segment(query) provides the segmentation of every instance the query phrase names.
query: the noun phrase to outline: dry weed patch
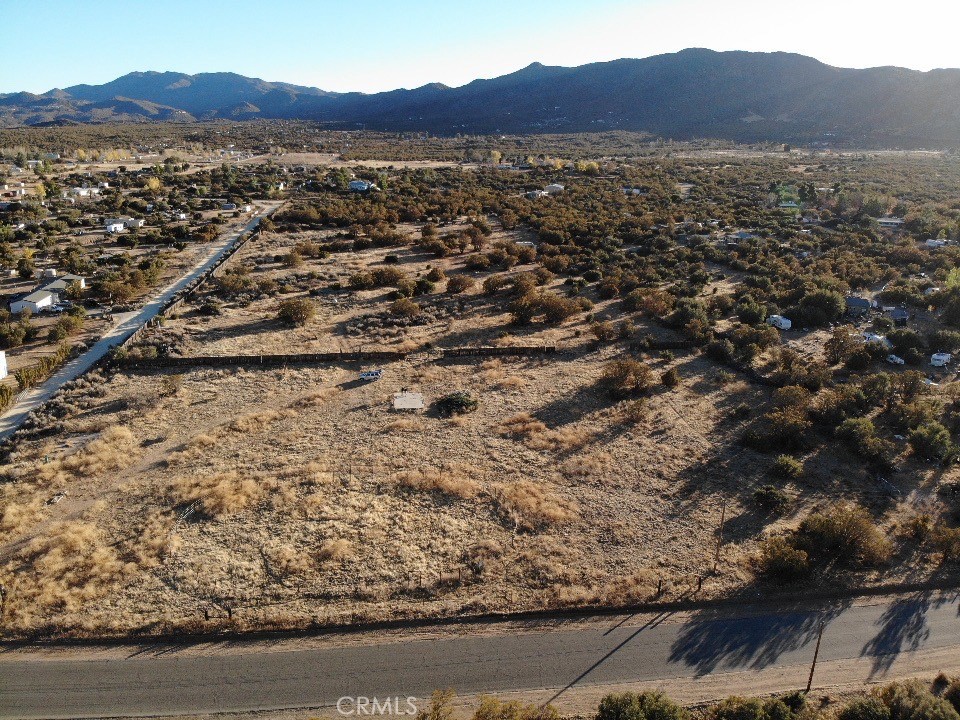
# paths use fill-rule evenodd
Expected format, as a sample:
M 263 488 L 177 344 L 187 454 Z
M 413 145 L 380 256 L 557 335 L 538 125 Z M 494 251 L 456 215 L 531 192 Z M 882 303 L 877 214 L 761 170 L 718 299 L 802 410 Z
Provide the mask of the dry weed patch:
M 251 433 L 263 430 L 282 417 L 282 413 L 274 410 L 266 410 L 237 417 L 228 425 L 229 429 L 235 432 L 245 433 Z
M 75 478 L 87 479 L 121 469 L 129 463 L 135 454 L 136 442 L 132 433 L 128 428 L 121 426 L 110 426 L 103 430 L 99 436 L 71 454 L 67 456 L 21 469 L 20 478 L 44 485 L 65 482 Z
M 324 541 L 317 552 L 317 557 L 320 562 L 331 563 L 341 562 L 353 557 L 354 553 L 353 544 L 349 541 L 343 538 Z
M 262 488 L 251 479 L 241 477 L 238 473 L 232 471 L 206 476 L 183 476 L 173 481 L 170 490 L 171 499 L 178 504 L 189 504 L 197 502 L 202 513 L 211 517 L 218 517 L 239 512 L 262 498 Z
M 80 522 L 59 523 L 43 536 L 37 538 L 16 558 L 19 571 L 14 573 L 15 584 L 8 603 L 8 618 L 12 623 L 22 627 L 36 627 L 46 623 L 52 613 L 66 613 L 78 611 L 88 602 L 101 596 L 128 571 L 136 570 L 124 564 L 101 530 L 90 523 Z
M 592 439 L 592 434 L 585 430 L 574 428 L 550 429 L 541 421 L 535 419 L 529 413 L 525 412 L 515 415 L 503 421 L 499 427 L 500 434 L 521 440 L 529 447 L 535 450 L 558 451 L 572 451 L 583 447 Z
M 480 472 L 475 468 L 465 465 L 455 465 L 442 470 L 430 467 L 421 469 L 402 471 L 395 475 L 396 483 L 402 486 L 418 490 L 435 492 L 467 499 L 472 498 L 479 494 L 481 487 L 479 483 L 470 476 Z
M 511 483 L 501 484 L 496 488 L 494 496 L 502 509 L 518 528 L 530 530 L 540 530 L 553 525 L 568 522 L 575 517 L 575 506 L 546 489 L 528 480 L 520 480 Z

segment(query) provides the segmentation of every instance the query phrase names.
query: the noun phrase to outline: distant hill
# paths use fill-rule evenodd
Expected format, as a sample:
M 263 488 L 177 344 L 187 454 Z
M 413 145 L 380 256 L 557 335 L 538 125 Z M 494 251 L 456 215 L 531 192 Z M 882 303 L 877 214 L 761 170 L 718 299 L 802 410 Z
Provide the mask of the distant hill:
M 859 70 L 832 67 L 806 56 L 784 53 L 717 52 L 701 49 L 693 49 L 641 59 L 624 59 L 569 68 L 533 64 L 514 73 L 453 88 L 438 84 L 374 94 L 326 92 L 320 89 L 266 81 L 228 73 L 134 72 L 103 85 L 79 85 L 38 95 L 23 92 L 0 96 L 0 126 L 61 122 L 152 121 L 271 118 L 317 120 L 335 127 L 389 130 L 427 130 L 435 133 L 556 132 L 635 130 L 678 139 L 711 137 L 747 141 L 944 147 L 960 145 L 960 68 L 922 72 L 892 67 Z

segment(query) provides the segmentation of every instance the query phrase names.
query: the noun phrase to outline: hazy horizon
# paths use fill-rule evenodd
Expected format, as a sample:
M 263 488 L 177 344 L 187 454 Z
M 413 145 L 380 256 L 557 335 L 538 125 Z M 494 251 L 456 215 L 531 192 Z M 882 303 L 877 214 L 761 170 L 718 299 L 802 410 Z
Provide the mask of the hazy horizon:
M 538 61 L 546 65 L 573 66 L 626 58 L 641 58 L 697 47 L 720 51 L 787 52 L 810 56 L 832 66 L 856 68 L 894 66 L 923 71 L 960 65 L 950 41 L 951 23 L 933 22 L 943 14 L 935 0 L 917 0 L 908 16 L 891 21 L 877 10 L 876 4 L 857 1 L 840 5 L 819 0 L 806 2 L 802 16 L 772 15 L 753 0 L 736 0 L 721 4 L 698 0 L 624 2 L 620 0 L 599 0 L 587 7 L 572 0 L 534 1 L 520 5 L 485 3 L 483 9 L 454 7 L 429 0 L 402 7 L 381 1 L 352 7 L 330 2 L 275 1 L 266 15 L 263 4 L 249 1 L 193 3 L 171 0 L 162 5 L 106 0 L 63 23 L 63 16 L 76 8 L 62 0 L 6 8 L 5 21 L 9 36 L 28 37 L 41 33 L 43 53 L 0 80 L 0 92 L 43 92 L 79 84 L 99 85 L 135 71 L 198 73 L 225 72 L 339 92 L 375 92 L 440 83 L 457 88 L 475 79 L 501 76 Z M 104 51 L 104 42 L 117 44 Z

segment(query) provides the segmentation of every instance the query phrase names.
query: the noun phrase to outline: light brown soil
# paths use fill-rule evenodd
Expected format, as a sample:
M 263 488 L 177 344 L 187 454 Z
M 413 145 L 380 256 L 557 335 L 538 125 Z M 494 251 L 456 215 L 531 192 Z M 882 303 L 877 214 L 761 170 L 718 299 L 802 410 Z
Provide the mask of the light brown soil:
M 716 366 L 699 354 L 680 352 L 648 359 L 657 374 L 675 366 L 683 379 L 680 388 L 654 387 L 642 418 L 628 418 L 628 402 L 614 402 L 596 386 L 604 363 L 623 351 L 592 343 L 582 315 L 557 327 L 512 328 L 502 307 L 472 290 L 463 299 L 440 294 L 418 301 L 441 308 L 417 325 L 350 332 L 351 322 L 385 312 L 386 291 L 320 295 L 321 313 L 303 329 L 283 329 L 274 318 L 280 298 L 303 293 L 301 280 L 325 287 L 363 267 L 380 267 L 388 251 L 401 255 L 400 267 L 412 276 L 441 263 L 449 275 L 463 271 L 460 255 L 439 261 L 403 249 L 341 253 L 291 270 L 274 261 L 301 238 L 274 236 L 246 247 L 234 262 L 252 265 L 252 276 L 292 283 L 290 289 L 240 307 L 230 303 L 212 320 L 188 309 L 158 333 L 182 354 L 247 354 L 389 347 L 419 350 L 405 360 L 386 364 L 381 382 L 361 384 L 356 364 L 280 369 L 188 370 L 178 377 L 162 371 L 83 381 L 60 404 L 58 434 L 21 441 L 4 472 L 15 481 L 0 485 L 0 580 L 12 589 L 4 622 L 11 631 L 66 629 L 81 633 L 173 628 L 253 628 L 649 600 L 688 597 L 708 597 L 749 590 L 752 558 L 763 535 L 793 525 L 814 506 L 857 496 L 871 482 L 840 448 L 805 457 L 805 477 L 787 489 L 799 498 L 781 519 L 761 516 L 751 500 L 752 489 L 768 481 L 769 458 L 739 444 L 746 423 L 731 411 L 744 405 L 753 416 L 769 404 L 769 389 L 736 379 L 719 383 Z M 476 412 L 451 419 L 392 412 L 391 395 L 403 387 L 423 393 L 428 405 L 453 390 L 467 390 L 480 401 Z M 556 344 L 561 352 L 543 359 L 443 361 L 427 344 L 442 347 L 484 343 Z M 884 502 L 888 530 L 905 507 L 923 508 L 947 477 L 917 474 L 900 500 Z M 925 578 L 935 569 L 906 546 L 894 565 L 859 582 Z M 725 521 L 719 563 L 712 573 L 722 515 Z M 593 312 L 602 319 L 611 309 L 611 301 L 599 301 Z M 670 334 L 646 320 L 640 332 Z

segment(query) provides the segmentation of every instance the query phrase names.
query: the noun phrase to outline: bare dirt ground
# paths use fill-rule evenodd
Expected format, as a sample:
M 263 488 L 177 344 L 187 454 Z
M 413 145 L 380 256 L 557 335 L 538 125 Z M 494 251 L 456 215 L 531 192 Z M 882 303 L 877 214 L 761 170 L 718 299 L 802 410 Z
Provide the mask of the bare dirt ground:
M 303 236 L 276 235 L 246 246 L 232 263 L 251 267 L 250 278 L 275 282 L 278 291 L 224 306 L 216 317 L 188 309 L 156 334 L 183 356 L 389 348 L 415 350 L 406 360 L 385 364 L 381 382 L 360 384 L 357 365 L 112 374 L 81 379 L 52 410 L 55 431 L 23 438 L 3 470 L 9 481 L 0 486 L 0 579 L 10 590 L 4 620 L 9 632 L 67 631 L 79 634 L 230 627 L 244 629 L 609 603 L 755 593 L 751 561 L 763 536 L 791 526 L 817 505 L 855 497 L 872 483 L 840 448 L 804 457 L 805 475 L 786 489 L 799 498 L 781 519 L 760 515 L 750 495 L 767 480 L 770 457 L 746 449 L 737 442 L 751 416 L 769 406 L 771 389 L 717 374 L 718 367 L 700 355 L 680 351 L 648 358 L 657 374 L 676 367 L 683 382 L 675 389 L 657 385 L 638 414 L 628 401 L 614 402 L 596 386 L 604 364 L 622 351 L 592 342 L 583 315 L 556 326 L 511 327 L 503 307 L 473 288 L 462 295 L 434 294 L 416 299 L 426 310 L 414 324 L 389 325 L 386 291 L 338 292 L 329 289 L 358 269 L 382 267 L 386 253 L 399 255 L 398 267 L 414 277 L 439 264 L 450 276 L 465 272 L 461 255 L 436 260 L 409 249 L 364 250 L 288 267 L 281 259 Z M 561 352 L 543 359 L 441 360 L 433 348 L 493 343 L 556 344 Z M 891 532 L 908 505 L 920 508 L 954 471 L 936 475 L 919 471 L 901 500 L 864 494 L 865 503 L 881 502 Z M 279 300 L 304 294 L 319 287 L 319 316 L 301 329 L 285 329 L 275 319 Z M 927 578 L 935 567 L 907 547 L 889 568 L 857 576 L 860 583 Z M 480 402 L 476 412 L 447 419 L 433 411 L 432 402 L 454 390 L 467 390 Z M 423 393 L 429 409 L 420 415 L 398 414 L 390 400 L 402 387 Z M 725 522 L 717 571 L 712 573 L 722 515 Z M 598 301 L 592 313 L 605 318 L 611 301 Z M 651 334 L 668 332 L 644 320 Z
M 422 160 L 343 160 L 338 153 L 315 153 L 291 152 L 275 156 L 276 162 L 288 165 L 322 166 L 329 167 L 348 167 L 359 166 L 371 168 L 384 168 L 388 167 L 401 168 L 431 168 L 464 166 L 464 163 L 448 161 Z

